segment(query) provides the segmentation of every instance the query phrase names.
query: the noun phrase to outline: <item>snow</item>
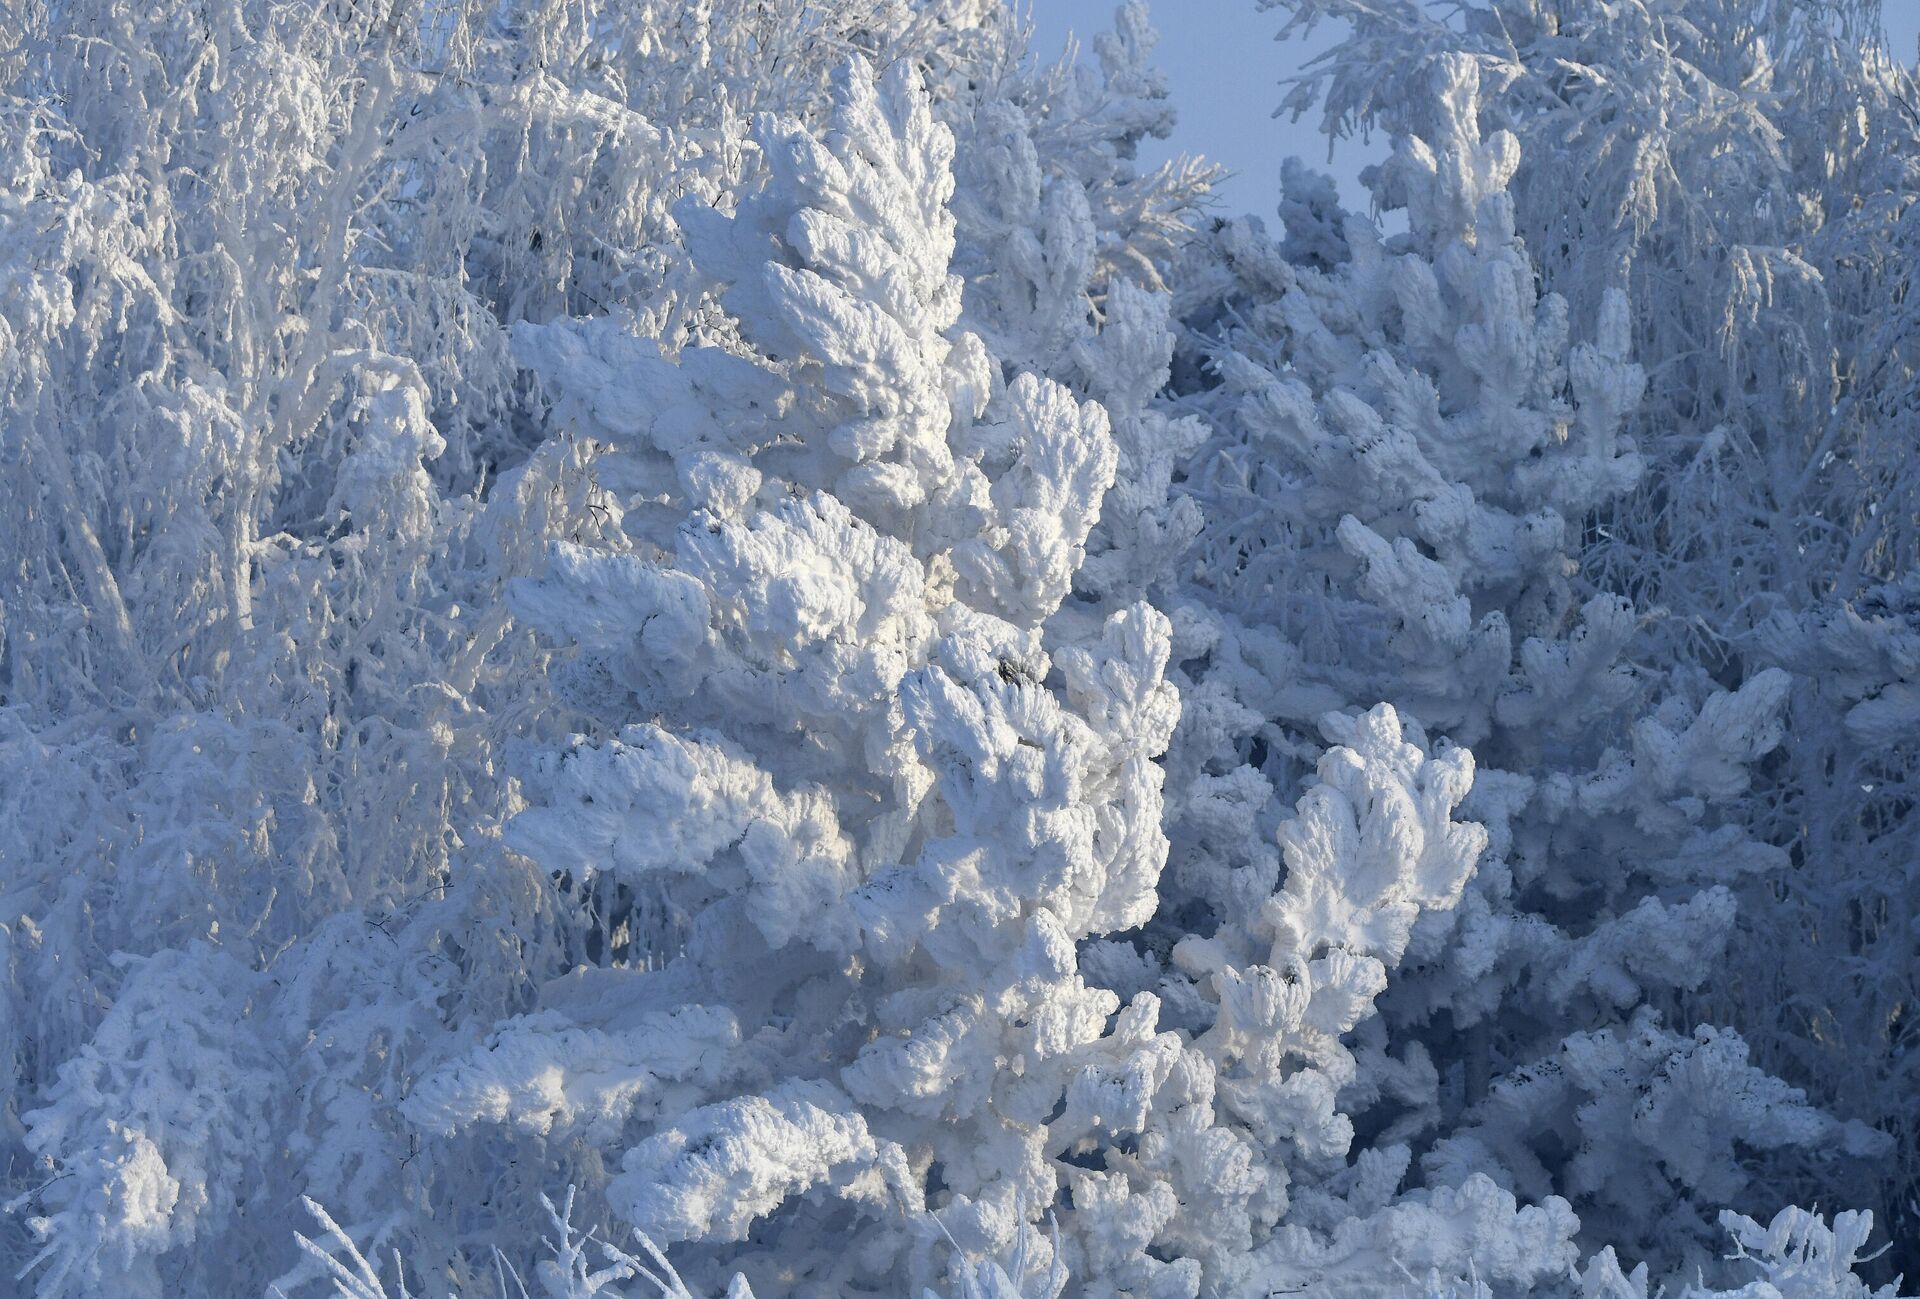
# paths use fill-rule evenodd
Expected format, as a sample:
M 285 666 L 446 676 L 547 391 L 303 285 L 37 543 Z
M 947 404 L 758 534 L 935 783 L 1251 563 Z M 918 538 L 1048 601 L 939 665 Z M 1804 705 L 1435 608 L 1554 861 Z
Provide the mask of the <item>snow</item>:
M 1461 6 L 1272 0 L 1292 40 L 1326 19 L 1289 105 L 1385 141 L 1364 216 L 1304 163 L 1287 164 L 1267 222 L 1215 216 L 1208 163 L 1143 163 L 1176 115 L 1143 5 L 1122 4 L 1085 65 L 1046 63 L 1003 0 L 547 0 L 390 6 L 81 2 L 23 10 L 26 40 L 0 77 L 0 1276 L 34 1299 L 232 1295 L 1062 1299 L 1248 1299 L 1280 1293 L 1613 1299 L 1895 1299 L 1919 1235 L 1912 1037 L 1920 916 L 1910 843 L 1920 671 L 1913 463 L 1915 87 L 1877 46 L 1866 0 L 1470 0 Z

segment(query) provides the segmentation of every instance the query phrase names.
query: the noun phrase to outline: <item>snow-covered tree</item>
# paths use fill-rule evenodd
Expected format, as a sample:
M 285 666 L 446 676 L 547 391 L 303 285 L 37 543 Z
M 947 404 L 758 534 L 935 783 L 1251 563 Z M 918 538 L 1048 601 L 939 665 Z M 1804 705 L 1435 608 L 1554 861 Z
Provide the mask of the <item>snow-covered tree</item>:
M 1320 710 L 1386 698 L 1474 751 L 1484 770 L 1465 811 L 1488 823 L 1494 845 L 1459 912 L 1435 918 L 1430 953 L 1384 999 L 1388 1035 L 1414 1033 L 1440 1063 L 1438 1107 L 1398 1121 L 1437 1125 L 1426 1174 L 1448 1181 L 1488 1168 L 1508 1184 L 1571 1194 L 1592 1241 L 1681 1255 L 1715 1246 L 1714 1210 L 1746 1179 L 1728 1145 L 1719 1174 L 1591 1126 L 1607 1107 L 1589 1091 L 1581 1135 L 1550 1114 L 1517 1120 L 1521 1095 L 1561 1094 L 1560 1036 L 1572 1027 L 1622 1029 L 1636 1004 L 1729 1019 L 1769 1048 L 1761 1058 L 1835 1103 L 1799 1053 L 1779 1052 L 1779 1001 L 1751 997 L 1746 962 L 1794 980 L 1770 945 L 1803 928 L 1776 900 L 1794 870 L 1797 835 L 1775 808 L 1792 680 L 1777 669 L 1794 633 L 1774 634 L 1781 653 L 1700 652 L 1658 583 L 1719 581 L 1753 604 L 1752 566 L 1649 536 L 1635 511 L 1657 497 L 1664 520 L 1730 535 L 1752 524 L 1730 500 L 1680 503 L 1702 467 L 1668 452 L 1718 399 L 1672 391 L 1673 368 L 1701 362 L 1658 331 L 1705 300 L 1658 267 L 1679 256 L 1690 274 L 1712 274 L 1700 231 L 1570 230 L 1616 209 L 1567 197 L 1603 184 L 1624 149 L 1662 150 L 1676 116 L 1598 106 L 1608 96 L 1662 96 L 1651 53 L 1634 42 L 1706 41 L 1705 5 L 1666 25 L 1579 6 L 1470 6 L 1463 25 L 1430 20 L 1419 6 L 1300 5 L 1295 17 L 1342 16 L 1353 26 L 1301 93 L 1325 92 L 1330 129 L 1378 124 L 1393 137 L 1392 156 L 1369 176 L 1379 205 L 1406 210 L 1408 233 L 1387 240 L 1339 211 L 1330 185 L 1289 168 L 1282 242 L 1249 223 L 1220 223 L 1187 274 L 1186 320 L 1213 379 L 1188 366 L 1179 409 L 1207 412 L 1217 436 L 1188 477 L 1205 510 L 1203 646 L 1169 777 L 1177 880 L 1187 841 L 1199 848 L 1184 884 L 1216 916 L 1236 913 L 1274 866 L 1262 839 L 1314 751 Z M 1739 1140 L 1743 1151 L 1766 1150 L 1764 1193 L 1820 1193 L 1887 1167 L 1896 1144 L 1856 1123 L 1783 1120 Z M 1845 75 L 1892 95 L 1902 78 L 1873 54 L 1784 5 L 1763 21 L 1797 33 L 1781 85 Z M 1504 1141 L 1532 1127 L 1534 1152 L 1496 1156 L 1455 1127 L 1498 1104 Z M 1705 134 L 1744 119 L 1721 116 L 1674 131 L 1701 160 L 1748 155 Z M 1723 197 L 1704 176 L 1676 185 L 1662 221 Z M 1863 120 L 1852 167 L 1905 136 Z M 1858 973 L 1824 982 L 1814 1004 L 1855 1004 Z M 1627 532 L 1664 557 L 1623 570 L 1616 561 Z M 1847 1119 L 1887 1120 L 1885 1102 L 1834 1106 Z M 1668 1032 L 1666 1067 L 1707 1056 Z M 1635 355 L 1673 356 L 1647 392 Z M 1667 1191 L 1620 1195 L 1639 1167 Z M 1818 517 L 1814 490 L 1788 508 Z M 1749 1095 L 1737 1069 L 1721 1086 Z
M 658 969 L 615 972 L 543 995 L 542 1008 L 421 1081 L 408 1104 L 426 1125 L 455 1128 L 484 1118 L 559 1138 L 588 1121 L 616 1134 L 629 1119 L 652 1120 L 607 1190 L 617 1212 L 659 1240 L 742 1241 L 756 1220 L 784 1209 L 782 1228 L 734 1259 L 761 1287 L 824 1295 L 888 1272 L 890 1257 L 929 1250 L 928 1183 L 951 1189 L 943 1224 L 966 1248 L 1002 1249 L 1020 1232 L 1016 1203 L 1052 1204 L 1062 1141 L 1047 1122 L 1077 1077 L 1128 1045 L 1103 1031 L 1118 1002 L 1078 978 L 1074 940 L 1144 919 L 1163 855 L 1156 756 L 1175 720 L 1163 619 L 1142 605 L 1115 610 L 1092 639 L 1048 638 L 1115 467 L 1105 411 L 1027 374 L 1004 386 L 979 337 L 957 330 L 961 284 L 952 276 L 951 133 L 935 121 L 914 69 L 900 65 L 881 82 L 853 63 L 824 137 L 769 119 L 755 133 L 772 174 L 731 216 L 683 209 L 694 267 L 716 284 L 728 320 L 671 359 L 612 320 L 522 330 L 518 345 L 573 429 L 616 446 L 598 471 L 615 489 L 627 546 L 613 552 L 565 548 L 516 601 L 523 618 L 575 646 L 571 687 L 618 735 L 533 758 L 511 843 L 546 867 L 583 880 L 610 871 L 675 927 Z M 581 1034 L 614 1058 L 576 1074 Z

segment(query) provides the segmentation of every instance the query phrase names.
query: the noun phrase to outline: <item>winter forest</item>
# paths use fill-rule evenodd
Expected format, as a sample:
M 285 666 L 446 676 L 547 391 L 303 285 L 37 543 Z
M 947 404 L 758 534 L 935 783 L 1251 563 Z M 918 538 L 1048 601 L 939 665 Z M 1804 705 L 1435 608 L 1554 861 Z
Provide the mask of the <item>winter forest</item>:
M 1081 57 L 1044 52 L 1007 0 L 0 0 L 0 1296 L 76 1299 L 1897 1299 L 1920 1257 L 1920 90 L 1870 0 L 1246 0 L 1323 55 L 1222 95 L 1379 150 L 1357 206 L 1309 162 L 1287 162 L 1256 216 L 1225 208 L 1210 161 L 1141 162 L 1176 119 L 1146 6 L 1124 3 Z

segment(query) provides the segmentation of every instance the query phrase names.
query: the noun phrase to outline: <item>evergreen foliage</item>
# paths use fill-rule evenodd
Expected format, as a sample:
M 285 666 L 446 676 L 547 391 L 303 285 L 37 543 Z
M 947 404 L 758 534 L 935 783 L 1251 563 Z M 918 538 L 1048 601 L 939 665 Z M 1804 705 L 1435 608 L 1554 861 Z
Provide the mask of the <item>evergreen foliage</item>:
M 1174 121 L 1144 4 L 1123 4 L 1086 65 L 1041 63 L 1003 0 L 69 0 L 0 8 L 0 1204 L 0 1276 L 34 1299 L 197 1297 L 1245 1299 L 1281 1294 L 1569 1299 L 1893 1299 L 1920 1262 L 1920 860 L 1911 847 L 1920 680 L 1914 276 L 1920 143 L 1913 76 L 1879 49 L 1870 0 L 1257 0 L 1340 35 L 1285 103 L 1391 142 L 1360 215 L 1303 164 L 1287 163 L 1269 223 L 1212 212 L 1206 163 L 1142 167 L 1137 148 Z

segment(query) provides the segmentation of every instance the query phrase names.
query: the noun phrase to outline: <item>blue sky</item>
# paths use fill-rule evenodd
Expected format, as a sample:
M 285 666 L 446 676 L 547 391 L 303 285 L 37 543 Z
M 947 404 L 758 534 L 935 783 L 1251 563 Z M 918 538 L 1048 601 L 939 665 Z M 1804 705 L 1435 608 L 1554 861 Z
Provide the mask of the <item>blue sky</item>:
M 1350 206 L 1363 204 L 1357 172 L 1384 151 L 1383 145 L 1344 144 L 1329 164 L 1326 143 L 1309 118 L 1297 124 L 1269 116 L 1283 94 L 1278 82 L 1295 72 L 1328 37 L 1319 35 L 1314 46 L 1273 41 L 1283 19 L 1279 11 L 1260 13 L 1252 0 L 1149 0 L 1161 38 L 1156 60 L 1168 74 L 1180 119 L 1172 140 L 1143 146 L 1143 159 L 1151 163 L 1183 153 L 1202 154 L 1237 171 L 1221 190 L 1226 209 L 1270 214 L 1276 200 L 1280 162 L 1293 153 L 1336 175 Z M 1036 49 L 1045 56 L 1056 56 L 1072 32 L 1081 36 L 1084 57 L 1091 60 L 1090 36 L 1111 28 L 1116 0 L 1026 0 L 1036 25 Z M 1888 0 L 1889 43 L 1896 55 L 1912 61 L 1920 35 L 1920 0 Z

